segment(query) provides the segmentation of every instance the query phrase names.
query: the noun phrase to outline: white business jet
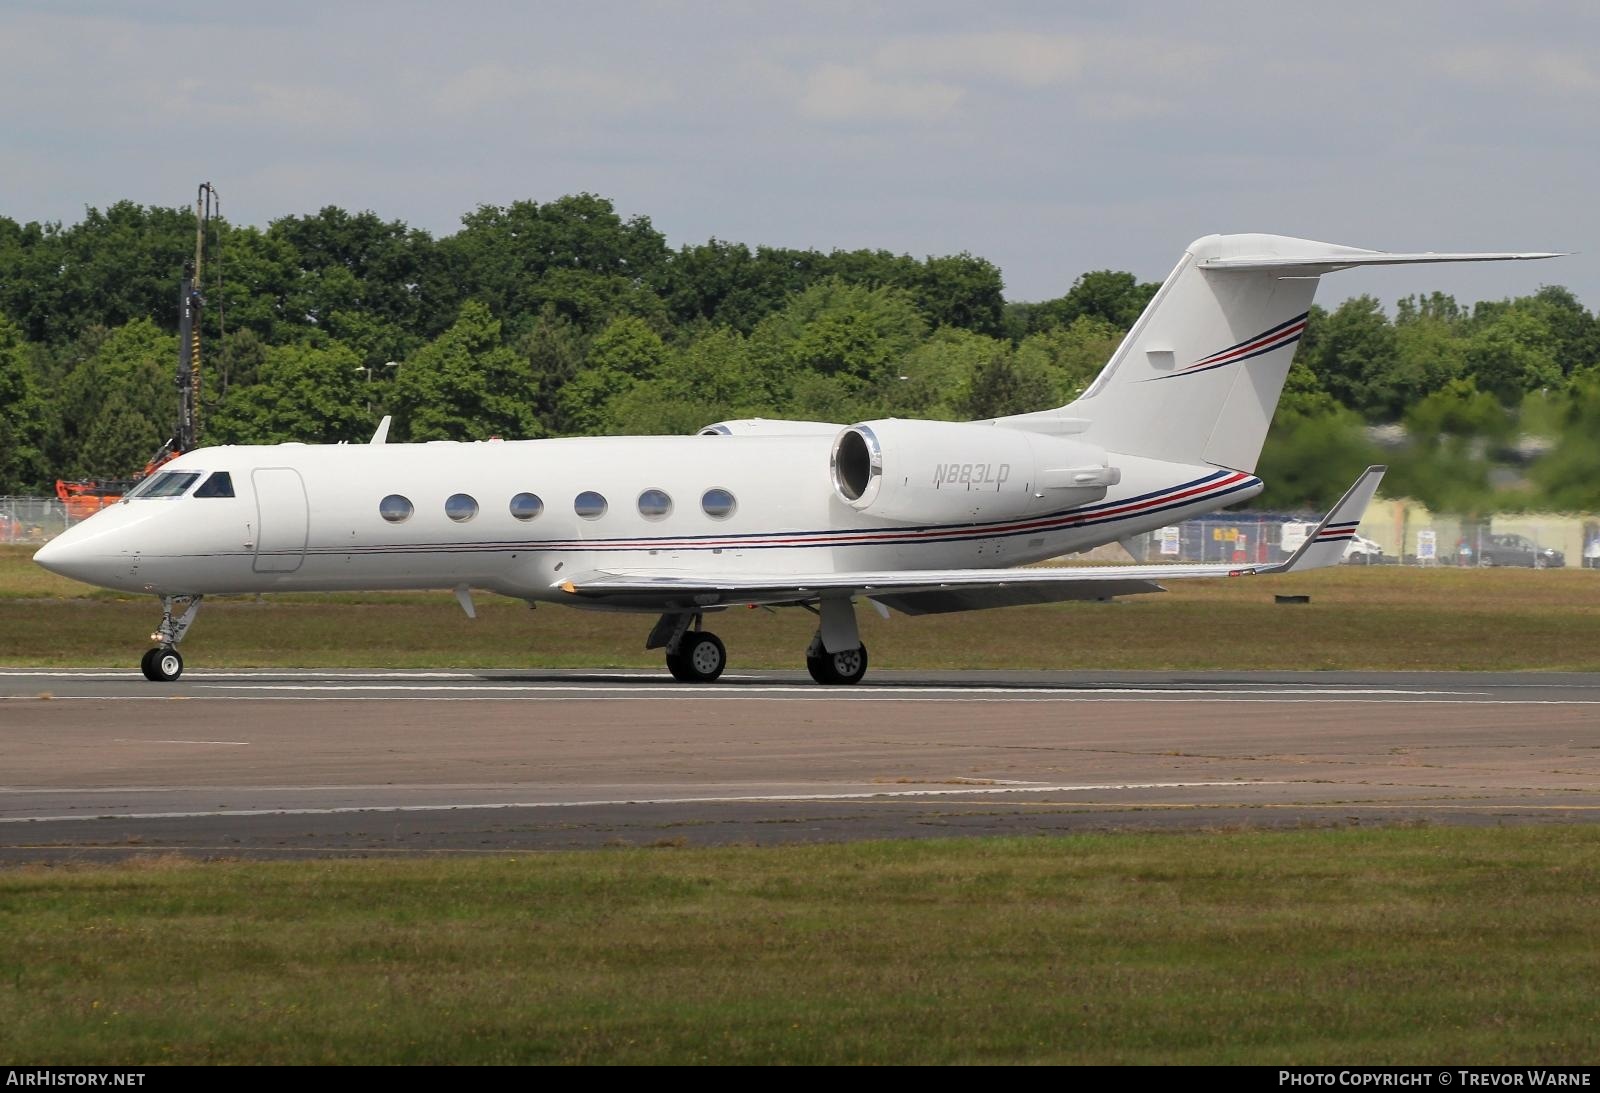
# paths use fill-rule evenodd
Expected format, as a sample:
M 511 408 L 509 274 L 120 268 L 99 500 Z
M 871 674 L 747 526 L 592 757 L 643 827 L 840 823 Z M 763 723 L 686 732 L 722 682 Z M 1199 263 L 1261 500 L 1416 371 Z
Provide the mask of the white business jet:
M 727 650 L 702 623 L 706 615 L 737 605 L 797 606 L 820 616 L 805 662 L 819 684 L 856 684 L 868 668 L 853 609 L 858 598 L 912 615 L 1159 591 L 1161 581 L 1303 570 L 1340 562 L 1384 469 L 1369 467 L 1294 555 L 1277 564 L 1015 568 L 1136 535 L 1255 497 L 1264 486 L 1253 472 L 1321 274 L 1360 265 L 1536 259 L 1552 254 L 1393 254 L 1270 235 L 1205 236 L 1191 245 L 1093 384 L 1072 404 L 1052 410 L 970 423 L 893 419 L 844 424 L 754 419 L 718 423 L 696 435 L 386 444 L 387 419 L 369 444 L 233 446 L 198 449 L 172 461 L 123 500 L 55 538 L 34 556 L 45 568 L 95 585 L 159 596 L 164 614 L 141 667 L 151 681 L 177 680 L 184 667 L 178 649 L 205 595 L 293 591 L 451 588 L 470 617 L 472 588 L 537 602 L 658 615 L 646 648 L 662 648 L 675 679 L 708 683 L 723 673 Z

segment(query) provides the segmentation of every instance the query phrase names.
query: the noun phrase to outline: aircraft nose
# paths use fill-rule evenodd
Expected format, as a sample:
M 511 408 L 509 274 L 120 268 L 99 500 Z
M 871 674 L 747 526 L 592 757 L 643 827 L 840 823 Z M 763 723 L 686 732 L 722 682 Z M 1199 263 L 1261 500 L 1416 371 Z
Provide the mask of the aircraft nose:
M 42 546 L 33 556 L 33 560 L 43 568 L 62 576 L 93 583 L 88 574 L 93 567 L 93 562 L 87 545 L 69 530 Z

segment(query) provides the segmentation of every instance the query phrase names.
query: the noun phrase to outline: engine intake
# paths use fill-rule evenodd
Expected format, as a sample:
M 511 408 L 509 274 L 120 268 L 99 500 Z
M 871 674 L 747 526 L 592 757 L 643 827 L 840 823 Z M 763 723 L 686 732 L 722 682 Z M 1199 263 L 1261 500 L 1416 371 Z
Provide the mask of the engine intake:
M 1120 478 L 1120 471 L 1108 465 L 1105 451 L 1082 442 L 985 424 L 888 419 L 851 425 L 838 433 L 830 453 L 830 474 L 838 498 L 861 512 L 902 522 L 928 524 L 1005 519 L 1069 508 L 1101 499 Z
M 881 479 L 882 467 L 882 455 L 875 434 L 869 426 L 859 425 L 846 429 L 838 438 L 833 449 L 831 468 L 835 487 L 844 499 L 860 507 L 871 502 L 871 498 L 865 497 L 870 489 L 874 494 Z

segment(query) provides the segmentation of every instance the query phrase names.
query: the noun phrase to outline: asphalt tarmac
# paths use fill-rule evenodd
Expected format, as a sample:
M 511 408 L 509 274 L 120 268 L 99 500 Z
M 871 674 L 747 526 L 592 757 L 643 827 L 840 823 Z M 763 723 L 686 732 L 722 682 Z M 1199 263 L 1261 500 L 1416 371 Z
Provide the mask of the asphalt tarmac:
M 798 673 L 738 674 L 701 688 L 673 683 L 663 672 L 191 671 L 175 684 L 150 684 L 135 671 L 0 669 L 0 864 L 119 859 L 134 855 L 271 858 L 528 852 L 572 848 L 780 843 L 979 834 L 1296 827 L 1401 823 L 1478 824 L 1590 822 L 1600 818 L 1600 675 L 1508 673 L 1221 673 L 876 672 L 857 688 L 820 688 Z

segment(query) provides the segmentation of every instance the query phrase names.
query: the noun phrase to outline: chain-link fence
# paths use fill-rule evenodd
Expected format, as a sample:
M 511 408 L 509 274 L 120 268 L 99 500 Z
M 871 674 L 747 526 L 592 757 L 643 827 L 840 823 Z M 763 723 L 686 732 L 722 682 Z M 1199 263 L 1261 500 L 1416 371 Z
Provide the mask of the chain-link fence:
M 0 544 L 39 544 L 48 540 L 88 515 L 92 514 L 92 510 L 79 513 L 69 512 L 67 503 L 56 497 L 34 496 L 0 496 Z
M 1352 564 L 1396 564 L 1430 566 L 1506 566 L 1545 569 L 1575 567 L 1600 568 L 1600 516 L 1561 514 L 1496 514 L 1473 518 L 1430 513 L 1406 502 L 1378 501 L 1370 508 L 1354 543 L 1348 546 L 1345 561 Z M 1319 516 L 1287 513 L 1221 512 L 1121 540 L 1137 563 L 1273 563 L 1287 558 L 1316 526 Z

